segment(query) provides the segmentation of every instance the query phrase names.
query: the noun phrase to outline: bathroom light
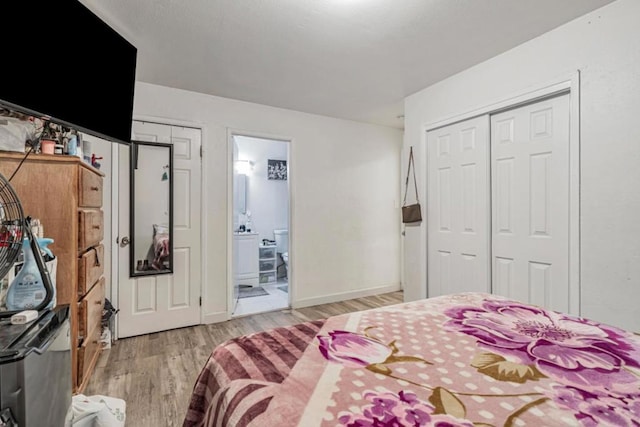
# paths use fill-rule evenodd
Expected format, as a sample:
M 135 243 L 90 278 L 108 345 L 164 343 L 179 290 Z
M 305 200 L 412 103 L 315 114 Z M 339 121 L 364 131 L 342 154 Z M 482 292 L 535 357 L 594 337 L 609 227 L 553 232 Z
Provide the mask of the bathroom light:
M 235 169 L 238 174 L 246 175 L 250 175 L 253 170 L 253 162 L 252 162 L 248 160 L 237 160 L 235 163 Z

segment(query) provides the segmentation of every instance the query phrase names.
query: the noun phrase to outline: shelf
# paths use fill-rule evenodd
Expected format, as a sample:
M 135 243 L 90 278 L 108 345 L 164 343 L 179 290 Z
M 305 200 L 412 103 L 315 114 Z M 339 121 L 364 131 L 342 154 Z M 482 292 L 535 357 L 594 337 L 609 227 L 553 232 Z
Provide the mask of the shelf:
M 259 271 L 262 272 L 271 271 L 275 271 L 277 266 L 276 264 L 276 260 L 275 259 L 271 259 L 269 260 L 260 260 L 259 263 Z
M 276 245 L 262 246 L 262 244 L 259 248 L 259 259 L 262 260 L 275 260 L 277 255 L 276 250 Z

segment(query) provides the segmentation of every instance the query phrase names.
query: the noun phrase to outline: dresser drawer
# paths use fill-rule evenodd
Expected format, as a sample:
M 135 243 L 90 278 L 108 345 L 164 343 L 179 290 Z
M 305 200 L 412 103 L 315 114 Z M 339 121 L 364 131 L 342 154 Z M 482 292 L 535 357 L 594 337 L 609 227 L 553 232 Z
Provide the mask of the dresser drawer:
M 89 376 L 96 362 L 98 356 L 102 347 L 100 340 L 101 333 L 100 329 L 96 329 L 90 336 L 85 339 L 82 345 L 78 348 L 77 357 L 77 384 L 79 388 Z
M 103 215 L 102 210 L 90 209 L 79 209 L 79 222 L 78 249 L 79 253 L 83 253 L 92 246 L 96 246 L 102 241 L 104 236 Z
M 103 180 L 101 176 L 85 168 L 80 168 L 79 185 L 78 189 L 79 193 L 78 198 L 80 207 L 94 207 L 98 208 L 102 206 L 103 190 Z
M 85 295 L 104 273 L 104 246 L 101 244 L 92 248 L 84 254 L 79 257 L 78 268 L 78 298 L 81 298 Z
M 102 313 L 104 305 L 105 287 L 105 280 L 103 276 L 86 296 L 78 302 L 78 332 L 79 340 L 91 336 L 97 329 L 99 337 L 101 331 L 101 325 Z

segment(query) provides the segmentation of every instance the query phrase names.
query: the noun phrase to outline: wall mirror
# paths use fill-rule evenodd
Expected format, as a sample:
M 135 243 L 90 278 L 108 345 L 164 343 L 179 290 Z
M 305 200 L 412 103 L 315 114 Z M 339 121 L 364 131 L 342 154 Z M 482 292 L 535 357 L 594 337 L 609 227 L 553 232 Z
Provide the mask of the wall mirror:
M 173 162 L 173 148 L 171 144 L 137 141 L 132 141 L 130 161 L 130 277 L 173 273 Z
M 235 193 L 235 198 L 237 205 L 238 213 L 245 214 L 247 210 L 246 200 L 247 188 L 247 176 L 243 174 L 239 174 L 237 177 L 237 184 L 234 189 Z

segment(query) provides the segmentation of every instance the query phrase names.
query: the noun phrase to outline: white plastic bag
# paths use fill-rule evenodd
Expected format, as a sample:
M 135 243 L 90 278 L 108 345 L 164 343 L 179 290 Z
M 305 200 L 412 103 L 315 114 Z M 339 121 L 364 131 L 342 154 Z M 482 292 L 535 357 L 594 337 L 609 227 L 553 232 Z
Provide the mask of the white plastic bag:
M 7 151 L 25 152 L 25 145 L 26 141 L 35 139 L 36 131 L 36 126 L 33 121 L 23 120 L 13 117 L 0 117 L 0 150 Z
M 65 427 L 125 427 L 125 416 L 126 405 L 125 401 L 121 399 L 101 395 L 87 396 L 80 394 L 73 396 L 70 411 L 73 413 L 68 416 L 68 420 Z

